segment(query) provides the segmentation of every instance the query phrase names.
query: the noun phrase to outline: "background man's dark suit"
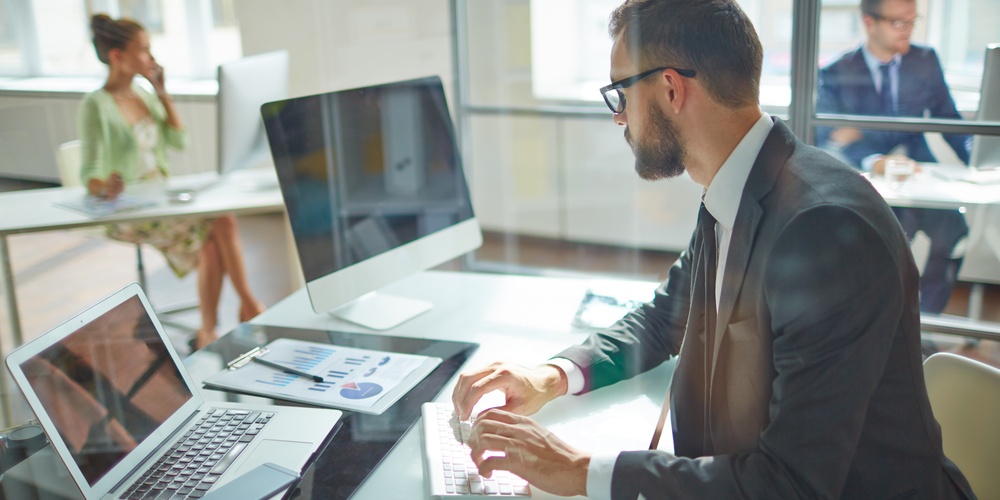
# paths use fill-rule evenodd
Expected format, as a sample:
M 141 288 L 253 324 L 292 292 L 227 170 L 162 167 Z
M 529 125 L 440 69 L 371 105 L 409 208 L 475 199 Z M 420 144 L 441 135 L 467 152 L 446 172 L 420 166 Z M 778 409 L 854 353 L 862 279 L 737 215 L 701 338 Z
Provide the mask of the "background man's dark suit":
M 943 456 L 939 427 L 933 419 L 924 384 L 920 351 L 916 269 L 905 239 L 890 209 L 857 172 L 797 140 L 780 120 L 775 123 L 758 156 L 745 187 L 733 231 L 713 345 L 705 346 L 705 281 L 701 259 L 703 244 L 698 231 L 653 300 L 611 328 L 560 354 L 582 367 L 588 389 L 595 389 L 647 370 L 680 353 L 671 388 L 675 458 L 658 451 L 623 452 L 616 461 L 612 484 L 613 498 L 634 498 L 640 491 L 648 498 L 892 498 L 916 491 L 914 498 L 950 498 L 973 497 L 964 476 Z
M 896 213 L 908 237 L 912 239 L 917 231 L 923 230 L 933 242 L 921 285 L 921 304 L 924 311 L 939 313 L 945 308 L 962 259 L 950 259 L 956 243 L 969 233 L 964 218 L 958 211 L 896 208 Z M 960 118 L 944 78 L 939 60 L 933 49 L 911 44 L 909 53 L 903 55 L 899 64 L 898 97 L 895 116 L 950 118 Z M 864 115 L 883 115 L 881 101 L 860 47 L 820 70 L 817 106 L 817 112 Z M 854 167 L 860 167 L 863 159 L 873 154 L 886 154 L 901 145 L 906 147 L 907 156 L 919 162 L 936 162 L 923 133 L 877 131 L 864 131 L 861 139 L 838 150 Z M 971 137 L 967 135 L 944 135 L 945 139 L 963 163 L 968 163 Z M 830 143 L 831 128 L 821 126 L 817 131 L 817 143 L 821 147 Z

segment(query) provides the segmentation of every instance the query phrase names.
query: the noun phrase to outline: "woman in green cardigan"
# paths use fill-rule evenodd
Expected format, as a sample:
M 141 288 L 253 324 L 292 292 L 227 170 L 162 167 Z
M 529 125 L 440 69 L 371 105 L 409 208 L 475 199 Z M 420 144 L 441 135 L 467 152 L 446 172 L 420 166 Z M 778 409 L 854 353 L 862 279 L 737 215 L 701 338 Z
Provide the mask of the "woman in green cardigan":
M 87 95 L 82 102 L 79 117 L 81 144 L 81 180 L 91 194 L 107 198 L 119 196 L 126 184 L 134 181 L 163 179 L 169 175 L 166 152 L 168 147 L 183 149 L 188 138 L 170 95 L 165 91 L 163 68 L 157 64 L 150 52 L 149 36 L 141 24 L 129 19 L 114 20 L 102 13 L 91 19 L 94 45 L 99 59 L 109 66 L 109 75 L 103 88 Z M 249 289 L 235 216 L 227 215 L 215 219 L 179 218 L 141 223 L 108 225 L 108 236 L 126 242 L 151 244 L 160 250 L 175 273 L 182 277 L 197 268 L 201 324 L 193 344 L 198 349 L 214 340 L 223 278 L 227 273 L 241 301 L 239 320 L 245 322 L 263 311 L 263 306 Z M 141 75 L 151 83 L 156 94 L 151 94 L 133 82 L 135 75 Z

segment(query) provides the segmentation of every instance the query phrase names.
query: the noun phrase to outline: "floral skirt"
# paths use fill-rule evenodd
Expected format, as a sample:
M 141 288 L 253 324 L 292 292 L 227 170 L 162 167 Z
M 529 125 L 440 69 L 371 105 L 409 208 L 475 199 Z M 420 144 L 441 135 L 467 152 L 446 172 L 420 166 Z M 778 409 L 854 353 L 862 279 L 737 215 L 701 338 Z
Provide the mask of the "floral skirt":
M 177 277 L 182 278 L 197 268 L 199 255 L 214 220 L 188 217 L 165 219 L 135 223 L 112 224 L 106 226 L 106 234 L 110 239 L 136 244 L 146 244 L 151 245 L 160 251 Z

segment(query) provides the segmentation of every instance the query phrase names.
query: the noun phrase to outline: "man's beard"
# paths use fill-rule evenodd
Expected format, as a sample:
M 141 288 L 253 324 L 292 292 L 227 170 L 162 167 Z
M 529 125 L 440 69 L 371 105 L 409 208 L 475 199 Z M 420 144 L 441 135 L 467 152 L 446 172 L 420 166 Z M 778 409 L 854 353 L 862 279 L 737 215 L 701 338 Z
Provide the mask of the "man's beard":
M 632 149 L 635 157 L 635 169 L 640 178 L 651 181 L 676 177 L 685 171 L 684 161 L 686 157 L 686 151 L 681 143 L 678 131 L 673 122 L 669 120 L 659 107 L 653 106 L 650 112 L 649 129 L 644 135 L 650 140 L 646 143 L 634 142 L 627 126 L 625 133 L 625 139 Z

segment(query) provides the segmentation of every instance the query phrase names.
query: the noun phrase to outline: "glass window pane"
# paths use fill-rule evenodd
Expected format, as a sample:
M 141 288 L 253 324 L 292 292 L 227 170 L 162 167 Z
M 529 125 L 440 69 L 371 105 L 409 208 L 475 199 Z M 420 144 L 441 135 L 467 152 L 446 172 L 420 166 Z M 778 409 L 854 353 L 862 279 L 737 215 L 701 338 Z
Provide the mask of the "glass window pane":
M 1000 15 L 1000 3 L 993 0 L 914 0 L 910 12 L 915 12 L 917 19 L 911 30 L 909 39 L 913 47 L 931 49 L 935 52 L 950 96 L 962 118 L 974 118 L 977 109 L 982 79 L 985 48 L 989 43 L 1000 43 L 1000 26 L 995 21 Z M 857 51 L 868 39 L 869 30 L 877 37 L 892 37 L 895 29 L 887 19 L 876 20 L 871 18 L 868 29 L 857 2 L 844 0 L 823 0 L 820 27 L 819 66 L 825 67 L 847 54 Z M 895 5 L 908 3 L 901 0 L 887 0 L 883 8 L 899 9 Z M 928 115 L 939 117 L 940 112 L 931 110 Z M 905 38 L 904 30 L 897 30 Z
M 215 67 L 220 64 L 242 58 L 242 41 L 235 10 L 234 0 L 212 0 L 212 21 L 210 25 L 209 42 L 211 49 L 211 55 L 210 66 Z
M 607 31 L 608 16 L 622 0 L 480 0 L 465 2 L 470 102 L 477 105 L 504 106 L 536 106 L 550 104 L 591 104 L 603 107 L 602 98 L 597 90 L 608 83 L 609 60 L 612 43 Z M 741 5 L 754 23 L 764 47 L 764 60 L 760 99 L 768 112 L 785 114 L 790 101 L 790 53 L 792 26 L 792 0 L 740 0 Z
M 993 22 L 1000 14 L 1000 3 L 990 0 L 884 0 L 875 16 L 863 15 L 857 3 L 840 0 L 824 0 L 820 20 L 819 71 L 816 113 L 919 117 L 946 119 L 976 119 L 982 95 L 1000 101 L 1000 82 L 988 83 L 983 71 L 987 44 L 1000 41 L 1000 26 Z M 841 154 L 857 167 L 861 158 L 876 154 L 902 152 L 920 161 L 952 161 L 969 162 L 972 140 L 961 141 L 950 136 L 944 147 L 935 149 L 926 134 L 863 131 L 817 127 L 816 144 Z M 883 71 L 878 65 L 891 59 L 897 61 Z M 882 93 L 882 79 L 889 79 L 888 93 Z M 999 116 L 981 118 L 998 121 Z
M 233 0 L 214 0 L 212 9 L 206 9 L 205 14 L 214 16 L 204 23 L 208 32 L 201 35 L 198 50 L 207 55 L 207 60 L 194 61 L 192 29 L 198 29 L 188 25 L 189 17 L 186 10 L 186 2 L 164 2 L 160 0 L 119 0 L 119 17 L 135 18 L 150 34 L 152 51 L 158 62 L 168 70 L 168 77 L 212 77 L 216 65 L 242 57 L 240 33 L 234 13 Z M 89 24 L 90 16 L 105 10 L 105 4 L 72 0 L 33 0 L 40 59 L 39 67 L 42 76 L 63 76 L 104 75 L 107 69 L 98 60 L 94 51 Z M 22 65 L 12 22 L 8 23 L 5 9 L 9 11 L 14 0 L 0 0 L 0 73 L 9 67 L 14 71 L 20 70 Z M 39 12 L 55 12 L 59 15 L 39 16 Z
M 762 107 L 766 112 L 787 117 L 791 96 L 790 72 L 791 68 L 792 12 L 792 0 L 738 0 L 741 6 L 752 21 L 763 46 L 764 54 L 761 81 L 760 99 Z
M 10 74 L 22 69 L 23 62 L 22 61 L 21 49 L 18 45 L 18 37 L 17 28 L 14 17 L 15 11 L 14 0 L 0 0 L 0 74 Z
M 32 66 L 41 70 L 42 75 L 55 76 L 99 75 L 105 71 L 95 54 L 90 27 L 90 13 L 83 2 L 68 0 L 33 0 L 32 5 L 34 10 L 35 30 L 38 44 L 40 63 Z
M 163 33 L 164 23 L 163 9 L 160 0 L 119 0 L 119 6 L 120 16 L 134 19 L 141 23 L 150 34 L 158 34 Z

